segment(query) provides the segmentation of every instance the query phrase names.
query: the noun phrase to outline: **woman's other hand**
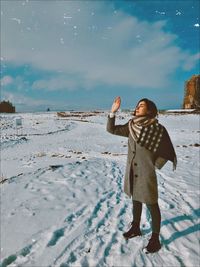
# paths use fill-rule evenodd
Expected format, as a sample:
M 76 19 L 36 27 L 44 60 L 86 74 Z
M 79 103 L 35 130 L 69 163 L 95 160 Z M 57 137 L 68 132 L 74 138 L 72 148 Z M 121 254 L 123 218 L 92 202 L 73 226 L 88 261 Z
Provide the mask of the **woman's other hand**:
M 116 97 L 114 101 L 112 106 L 111 111 L 113 113 L 117 112 L 120 107 L 121 103 L 121 99 L 118 95 L 118 97 Z

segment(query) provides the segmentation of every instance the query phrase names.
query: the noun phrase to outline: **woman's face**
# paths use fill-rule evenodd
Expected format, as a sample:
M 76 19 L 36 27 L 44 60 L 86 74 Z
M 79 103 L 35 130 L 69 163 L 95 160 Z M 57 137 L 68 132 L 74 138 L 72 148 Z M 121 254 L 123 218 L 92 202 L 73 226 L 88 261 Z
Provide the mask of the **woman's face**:
M 142 102 L 139 102 L 135 110 L 135 115 L 138 116 L 143 116 L 148 114 L 148 110 L 147 105 L 145 101 L 140 101 Z

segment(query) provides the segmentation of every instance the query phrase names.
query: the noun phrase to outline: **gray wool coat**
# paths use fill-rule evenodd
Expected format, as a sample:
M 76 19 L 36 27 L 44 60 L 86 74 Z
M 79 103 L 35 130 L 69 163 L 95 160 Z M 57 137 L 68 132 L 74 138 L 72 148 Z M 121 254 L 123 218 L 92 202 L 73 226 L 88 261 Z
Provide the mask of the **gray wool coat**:
M 154 204 L 158 202 L 158 192 L 157 179 L 155 170 L 155 166 L 160 169 L 166 162 L 159 159 L 155 162 L 154 156 L 152 152 L 141 146 L 135 142 L 129 132 L 128 122 L 123 125 L 115 125 L 115 117 L 111 118 L 108 115 L 107 127 L 107 131 L 112 134 L 121 136 L 128 137 L 128 151 L 124 181 L 124 190 L 126 194 L 130 197 L 132 196 L 133 200 L 139 201 L 143 203 L 150 204 Z

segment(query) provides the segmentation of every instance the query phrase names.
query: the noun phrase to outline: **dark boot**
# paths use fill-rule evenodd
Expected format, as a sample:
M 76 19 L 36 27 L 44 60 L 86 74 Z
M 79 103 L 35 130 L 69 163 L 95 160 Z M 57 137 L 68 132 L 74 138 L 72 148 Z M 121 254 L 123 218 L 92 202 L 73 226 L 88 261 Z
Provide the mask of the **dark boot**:
M 129 239 L 137 236 L 141 236 L 142 235 L 139 227 L 139 226 L 140 225 L 133 222 L 135 221 L 131 222 L 131 226 L 129 230 L 127 232 L 123 233 L 123 235 L 125 239 Z
M 153 253 L 158 251 L 159 249 L 160 251 L 161 245 L 159 239 L 159 234 L 155 233 L 152 233 L 152 235 L 146 248 L 145 247 L 146 253 Z

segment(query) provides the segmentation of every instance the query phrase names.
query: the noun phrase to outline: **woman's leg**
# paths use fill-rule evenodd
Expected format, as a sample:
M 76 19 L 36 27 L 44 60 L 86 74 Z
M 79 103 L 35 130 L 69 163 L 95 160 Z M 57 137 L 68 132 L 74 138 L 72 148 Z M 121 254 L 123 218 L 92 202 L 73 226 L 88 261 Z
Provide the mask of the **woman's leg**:
M 150 212 L 152 220 L 152 235 L 146 248 L 147 252 L 149 253 L 153 253 L 158 251 L 161 247 L 160 241 L 159 240 L 160 226 L 161 222 L 161 218 L 160 209 L 158 203 L 151 205 L 147 205 L 148 208 Z
M 142 209 L 142 203 L 138 201 L 133 200 L 133 220 L 134 224 L 139 226 L 140 224 Z
M 152 221 L 152 232 L 155 233 L 159 234 L 160 232 L 161 216 L 160 209 L 158 203 L 151 205 L 148 204 L 147 207 L 149 210 L 151 215 Z
M 131 226 L 130 228 L 127 232 L 123 233 L 124 238 L 127 239 L 137 236 L 139 236 L 141 235 L 140 226 L 139 228 L 141 216 L 142 210 L 142 203 L 137 201 L 133 200 L 133 220 L 131 224 Z

